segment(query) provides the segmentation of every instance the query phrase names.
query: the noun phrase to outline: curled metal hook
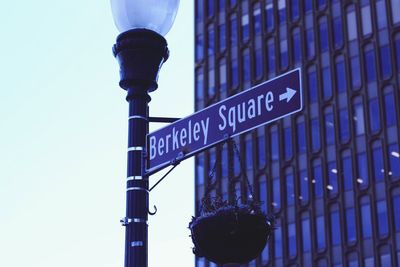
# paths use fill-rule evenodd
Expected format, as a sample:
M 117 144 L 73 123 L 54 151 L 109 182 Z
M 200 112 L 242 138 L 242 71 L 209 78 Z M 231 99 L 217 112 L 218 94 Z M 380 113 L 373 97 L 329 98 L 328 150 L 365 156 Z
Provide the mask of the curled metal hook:
M 156 206 L 154 204 L 153 206 L 155 211 L 153 212 L 152 213 L 149 209 L 148 212 L 148 214 L 152 216 L 154 216 L 157 212 L 158 211 Z

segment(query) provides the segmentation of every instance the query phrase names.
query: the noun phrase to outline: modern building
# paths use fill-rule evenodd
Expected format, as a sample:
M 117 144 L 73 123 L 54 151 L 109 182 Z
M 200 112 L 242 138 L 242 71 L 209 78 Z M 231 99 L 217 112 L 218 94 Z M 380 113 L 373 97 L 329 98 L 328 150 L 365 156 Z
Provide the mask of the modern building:
M 212 192 L 231 200 L 238 196 L 245 200 L 248 193 L 240 172 L 246 172 L 252 183 L 255 197 L 263 202 L 263 210 L 277 217 L 277 228 L 262 255 L 247 266 L 400 266 L 400 6 L 400 0 L 331 0 L 273 0 L 195 0 L 195 105 L 198 110 L 295 68 L 301 68 L 304 97 L 303 111 L 235 138 L 247 169 L 242 171 L 230 145 L 220 145 L 196 156 L 196 203 L 197 211 L 209 181 L 208 174 L 216 162 L 216 176 L 219 181 Z M 218 266 L 199 257 L 196 261 L 196 267 Z

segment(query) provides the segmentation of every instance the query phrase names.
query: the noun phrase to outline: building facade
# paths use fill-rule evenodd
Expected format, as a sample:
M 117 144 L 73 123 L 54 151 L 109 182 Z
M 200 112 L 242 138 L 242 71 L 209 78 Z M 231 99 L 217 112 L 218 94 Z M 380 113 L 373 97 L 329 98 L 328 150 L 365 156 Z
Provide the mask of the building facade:
M 248 194 L 241 172 L 246 172 L 253 187 L 255 198 L 261 201 L 263 210 L 277 217 L 277 229 L 260 257 L 244 266 L 400 266 L 400 4 L 400 0 L 276 0 L 195 0 L 195 105 L 198 110 L 297 67 L 302 68 L 303 111 L 235 138 L 246 167 L 241 169 L 230 145 L 220 145 L 196 156 L 196 211 L 209 182 L 209 173 L 215 163 L 218 182 L 211 193 L 232 201 L 239 195 L 244 201 Z M 218 266 L 198 257 L 196 267 Z

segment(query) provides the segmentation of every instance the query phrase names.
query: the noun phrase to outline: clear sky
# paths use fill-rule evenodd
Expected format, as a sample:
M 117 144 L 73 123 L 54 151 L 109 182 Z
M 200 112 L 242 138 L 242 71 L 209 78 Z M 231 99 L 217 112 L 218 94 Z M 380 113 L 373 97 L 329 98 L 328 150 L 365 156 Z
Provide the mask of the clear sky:
M 125 92 L 118 87 L 118 64 L 112 55 L 111 48 L 118 33 L 112 19 L 109 1 L 79 0 L 58 1 L 42 0 L 38 1 L 7 1 L 1 4 L 0 13 L 0 233 L 0 266 L 61 267 L 110 267 L 123 266 L 124 244 L 124 229 L 118 222 L 125 214 L 125 196 L 127 125 L 128 106 L 125 100 Z M 194 179 L 193 160 L 187 160 L 150 194 L 150 206 L 157 205 L 158 214 L 150 218 L 150 239 L 149 266 L 193 266 L 192 246 L 187 227 L 193 213 L 193 199 Z M 193 1 L 182 0 L 176 21 L 170 33 L 166 36 L 171 52 L 171 57 L 161 70 L 158 90 L 151 95 L 150 114 L 156 116 L 184 117 L 193 112 Z M 151 177 L 151 184 L 161 177 L 161 173 Z M 153 130 L 163 125 L 153 125 Z

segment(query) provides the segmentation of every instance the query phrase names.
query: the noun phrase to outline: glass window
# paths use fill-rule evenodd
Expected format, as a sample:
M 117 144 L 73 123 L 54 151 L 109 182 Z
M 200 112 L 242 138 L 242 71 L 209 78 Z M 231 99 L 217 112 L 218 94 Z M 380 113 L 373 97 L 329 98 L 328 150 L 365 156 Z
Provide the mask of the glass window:
M 333 114 L 331 108 L 325 110 L 325 127 L 326 145 L 334 145 L 335 143 L 335 130 L 334 119 Z
M 400 151 L 399 146 L 396 142 L 395 144 L 390 144 L 388 148 L 389 158 L 389 168 L 388 173 L 391 177 L 391 179 L 396 179 L 400 178 Z
M 221 172 L 222 178 L 228 178 L 229 165 L 228 158 L 228 150 L 226 146 L 224 146 L 221 153 Z
M 306 41 L 307 49 L 307 56 L 309 60 L 315 56 L 315 44 L 314 33 L 313 28 L 311 28 L 309 29 L 306 30 L 307 43 Z
M 317 78 L 316 72 L 314 67 L 312 67 L 308 69 L 308 88 L 309 100 L 311 103 L 315 103 L 317 100 L 318 99 Z
M 366 204 L 362 204 L 361 206 L 361 210 L 362 234 L 363 238 L 371 238 L 372 236 L 372 227 L 371 214 L 371 210 L 370 206 L 369 199 L 365 198 L 362 199 L 366 200 Z
M 274 249 L 275 247 L 275 257 L 277 258 L 281 258 L 282 256 L 282 229 L 281 227 L 277 227 L 274 232 L 274 236 L 275 244 Z
M 320 47 L 320 51 L 323 52 L 327 51 L 329 48 L 329 44 L 328 29 L 326 17 L 325 17 L 319 20 L 319 37 Z
M 393 211 L 395 227 L 396 232 L 400 232 L 400 195 L 394 195 L 392 200 L 393 202 Z
M 373 133 L 378 133 L 381 127 L 380 122 L 380 111 L 379 102 L 377 98 L 376 98 L 369 100 L 369 108 L 370 126 L 370 131 Z
M 219 51 L 222 52 L 226 49 L 226 26 L 225 24 L 221 24 L 220 26 L 219 24 Z
M 270 139 L 271 149 L 271 153 L 272 159 L 273 161 L 278 160 L 279 160 L 279 139 L 278 132 L 276 127 L 272 127 L 274 128 L 271 128 L 271 132 L 270 136 L 271 140 Z
M 343 56 L 340 56 L 336 58 L 336 83 L 338 92 L 341 93 L 346 92 L 346 88 L 347 82 L 345 65 Z
M 274 179 L 273 177 L 273 200 L 272 204 L 273 208 L 274 211 L 278 211 L 280 209 L 281 205 L 280 187 L 280 181 L 279 177 L 275 177 Z
M 387 28 L 387 20 L 388 16 L 387 15 L 385 1 L 383 0 L 377 0 L 376 3 L 376 10 L 377 14 L 376 16 L 378 27 L 378 29 L 382 29 Z
M 242 58 L 243 62 L 242 71 L 242 75 L 243 83 L 250 83 L 251 79 L 251 72 L 250 57 L 250 53 L 248 48 L 244 50 Z
M 312 143 L 312 149 L 313 151 L 317 151 L 319 150 L 321 146 L 320 139 L 320 134 L 319 119 L 317 118 L 318 119 L 314 119 L 311 121 Z
M 255 50 L 255 54 L 254 58 L 255 62 L 255 78 L 258 79 L 262 77 L 263 75 L 263 56 L 261 47 L 256 49 Z
M 357 39 L 357 26 L 356 15 L 355 10 L 353 5 L 352 5 L 347 8 L 347 23 L 348 37 L 349 41 L 353 41 L 353 40 Z
M 327 100 L 331 98 L 332 96 L 332 81 L 331 77 L 330 68 L 329 67 L 325 67 L 324 69 L 323 67 L 322 74 L 323 92 L 324 100 Z
M 261 35 L 262 31 L 261 18 L 261 12 L 260 3 L 256 3 L 253 7 L 253 26 L 254 34 L 257 35 Z
M 347 109 L 343 109 L 339 111 L 340 123 L 340 139 L 342 143 L 346 143 L 349 140 L 350 136 L 349 122 L 349 118 L 348 114 Z
M 372 32 L 372 28 L 371 21 L 372 23 L 371 15 L 371 11 L 369 3 L 368 5 L 364 6 L 361 8 L 362 24 L 363 35 L 366 36 L 371 34 Z
M 309 197 L 309 189 L 308 187 L 309 183 L 309 179 L 306 170 L 301 170 L 299 179 L 301 180 L 299 181 L 300 187 L 300 194 L 299 199 L 300 199 L 302 204 L 304 204 L 308 203 Z
M 249 40 L 249 16 L 246 12 L 246 14 L 243 14 L 241 19 L 242 35 L 242 41 L 245 42 Z
M 357 154 L 357 163 L 358 171 L 357 182 L 360 186 L 361 188 L 365 188 L 367 187 L 369 183 L 368 166 L 366 163 L 369 162 L 367 158 L 367 156 L 365 152 L 362 152 Z
M 292 257 L 296 255 L 297 253 L 297 244 L 296 231 L 296 227 L 295 223 L 291 223 L 289 224 L 288 225 L 288 234 L 289 238 L 288 243 L 289 256 Z
M 208 17 L 212 17 L 214 14 L 214 0 L 208 0 L 207 11 Z
M 234 88 L 236 88 L 239 84 L 238 76 L 239 78 L 238 71 L 238 60 L 236 59 L 232 59 L 231 66 L 230 74 L 231 78 L 231 86 Z
M 280 45 L 280 60 L 281 68 L 283 69 L 287 67 L 288 65 L 288 42 L 285 36 L 284 39 L 281 40 Z
M 196 267 L 203 267 L 207 266 L 205 264 L 205 259 L 203 258 L 196 258 Z
M 400 0 L 391 0 L 391 6 L 392 14 L 393 24 L 399 23 L 400 21 Z
M 203 4 L 205 2 L 201 1 L 196 1 L 197 5 L 196 10 L 196 22 L 199 22 L 203 20 L 204 13 Z
M 400 34 L 397 34 L 396 37 L 396 58 L 398 71 L 400 71 Z
M 364 51 L 364 58 L 366 63 L 365 65 L 366 73 L 366 78 L 367 82 L 372 82 L 376 81 L 376 72 L 375 53 L 374 48 L 372 45 L 368 45 Z
M 246 139 L 246 154 L 245 161 L 247 170 L 248 169 L 252 169 L 253 167 L 253 147 L 251 135 L 248 135 Z
M 266 3 L 265 10 L 265 14 L 266 20 L 265 18 L 266 24 L 266 26 L 267 32 L 271 32 L 274 28 L 274 14 L 273 9 L 274 11 L 274 5 L 273 0 L 267 0 Z
M 342 47 L 343 43 L 343 35 L 342 22 L 342 18 L 340 17 L 335 17 L 333 20 L 333 24 L 334 38 L 335 48 L 339 48 Z
M 314 1 L 310 0 L 304 0 L 304 5 L 305 13 L 306 13 L 310 11 L 312 11 L 313 7 L 313 3 L 312 2 Z
M 267 57 L 268 63 L 268 72 L 270 76 L 275 74 L 276 70 L 275 64 L 276 60 L 275 51 L 275 46 L 274 39 L 272 38 L 270 38 L 267 43 L 268 55 L 268 59 Z
M 269 245 L 267 244 L 262 252 L 261 256 L 261 260 L 262 264 L 268 263 L 269 259 Z
M 323 197 L 323 181 L 322 170 L 320 160 L 317 160 L 313 161 L 313 178 L 312 182 L 314 185 L 314 194 L 316 198 L 320 198 Z
M 305 128 L 305 124 L 304 121 L 298 121 L 297 124 L 297 147 L 299 154 L 306 153 L 307 149 L 306 136 Z
M 211 68 L 209 69 L 208 78 L 208 97 L 211 98 L 215 95 L 216 90 L 215 89 L 215 72 L 213 68 Z
M 224 11 L 225 13 L 226 0 L 219 0 L 219 12 L 223 13 Z
M 299 0 L 291 0 L 291 6 L 290 4 L 291 10 L 291 17 L 292 21 L 294 21 L 298 20 L 300 16 L 299 11 Z
M 343 183 L 345 191 L 351 190 L 353 187 L 353 169 L 352 164 L 351 155 L 349 150 L 347 150 L 342 153 L 342 158 L 343 178 Z
M 202 34 L 198 34 L 196 37 L 196 56 L 195 54 L 196 60 L 197 62 L 202 60 L 204 58 L 203 45 L 203 36 Z
M 196 183 L 199 187 L 199 185 L 204 185 L 204 154 L 200 154 L 195 158 L 197 159 L 196 168 L 196 177 L 197 181 Z
M 334 211 L 332 212 L 331 213 L 331 237 L 332 245 L 340 245 L 341 243 L 341 226 L 342 222 L 341 222 L 339 213 L 338 211 Z
M 237 0 L 230 0 L 230 6 L 232 9 L 235 5 L 236 7 L 237 1 Z
M 290 206 L 295 204 L 295 200 L 294 181 L 293 172 L 291 168 L 287 168 L 285 176 L 286 176 L 286 193 L 287 205 Z
M 383 246 L 385 247 L 380 248 L 380 264 L 381 266 L 390 267 L 392 266 L 391 261 L 391 254 L 390 250 L 388 246 Z
M 284 136 L 285 140 L 284 144 L 285 150 L 285 158 L 286 160 L 290 159 L 293 155 L 292 134 L 291 127 L 286 127 L 288 128 L 284 128 Z
M 317 237 L 317 247 L 318 251 L 324 250 L 326 248 L 325 237 L 325 227 L 324 216 L 320 216 L 316 218 Z
M 220 60 L 219 67 L 219 79 L 220 95 L 222 99 L 226 98 L 227 96 L 227 74 L 226 59 L 224 58 Z
M 204 77 L 203 70 L 204 69 L 200 68 L 196 70 L 196 101 L 203 100 L 204 98 Z
M 356 228 L 355 213 L 354 208 L 350 208 L 346 209 L 346 222 L 347 238 L 347 242 L 350 243 L 354 243 L 356 240 L 356 236 L 357 236 L 356 232 Z
M 351 58 L 351 70 L 352 84 L 352 88 L 355 89 L 359 89 L 361 85 L 361 77 L 360 66 L 359 57 L 357 56 Z
M 259 200 L 261 203 L 261 208 L 263 212 L 267 212 L 268 211 L 268 207 L 267 202 L 268 204 L 267 185 L 266 178 L 264 175 L 261 179 L 260 177 L 259 190 Z
M 212 24 L 211 23 L 208 27 L 208 55 L 211 56 L 215 54 L 214 43 L 215 45 L 214 32 L 214 25 Z
M 373 143 L 373 163 L 375 182 L 383 181 L 384 177 L 385 170 L 384 168 L 384 164 L 382 150 L 381 142 L 379 141 L 377 141 Z
M 388 228 L 388 224 L 387 207 L 386 200 L 381 200 L 376 203 L 377 214 L 379 235 L 382 237 L 387 235 L 389 231 Z
M 336 162 L 329 162 L 328 165 L 328 175 L 329 185 L 327 185 L 327 189 L 329 190 L 329 196 L 331 196 L 332 197 L 337 195 L 338 191 L 338 180 L 337 176 L 338 174 L 338 170 L 336 164 Z
M 354 111 L 354 117 L 353 117 L 356 135 L 362 135 L 365 133 L 365 129 L 364 114 L 362 102 L 361 98 L 356 98 L 354 102 L 355 102 L 353 107 Z
M 310 226 L 310 220 L 308 216 L 304 213 L 302 217 L 302 237 L 303 252 L 307 252 L 311 251 L 311 244 L 310 239 L 311 235 Z M 399 199 L 399 207 L 400 205 L 400 197 Z M 400 207 L 399 210 L 400 212 Z
M 282 26 L 283 22 L 284 24 L 286 20 L 286 3 L 285 1 L 287 0 L 278 0 L 278 9 L 279 17 L 279 21 Z
M 265 154 L 266 149 L 265 136 L 261 135 L 262 136 L 258 136 L 257 141 L 258 139 L 258 164 L 259 168 L 263 168 L 265 166 L 266 162 L 266 152 Z
M 326 6 L 326 0 L 318 0 L 318 9 L 321 10 Z
M 389 45 L 385 45 L 380 48 L 380 65 L 382 78 L 386 79 L 391 77 L 392 73 L 391 54 Z M 400 10 L 400 5 L 399 8 Z
M 386 126 L 388 127 L 396 125 L 397 118 L 396 117 L 396 112 L 394 100 L 395 99 L 394 94 L 392 90 L 393 89 L 389 87 L 388 91 L 387 89 L 384 97 L 385 105 L 385 112 Z
M 293 32 L 292 39 L 293 37 L 293 54 L 294 62 L 296 63 L 300 63 L 302 59 L 302 50 L 301 45 L 300 32 L 298 28 L 296 28 Z
M 231 33 L 230 37 L 231 41 L 231 45 L 234 47 L 237 46 L 238 37 L 237 28 L 237 20 L 236 15 L 232 15 L 230 18 L 230 29 Z

